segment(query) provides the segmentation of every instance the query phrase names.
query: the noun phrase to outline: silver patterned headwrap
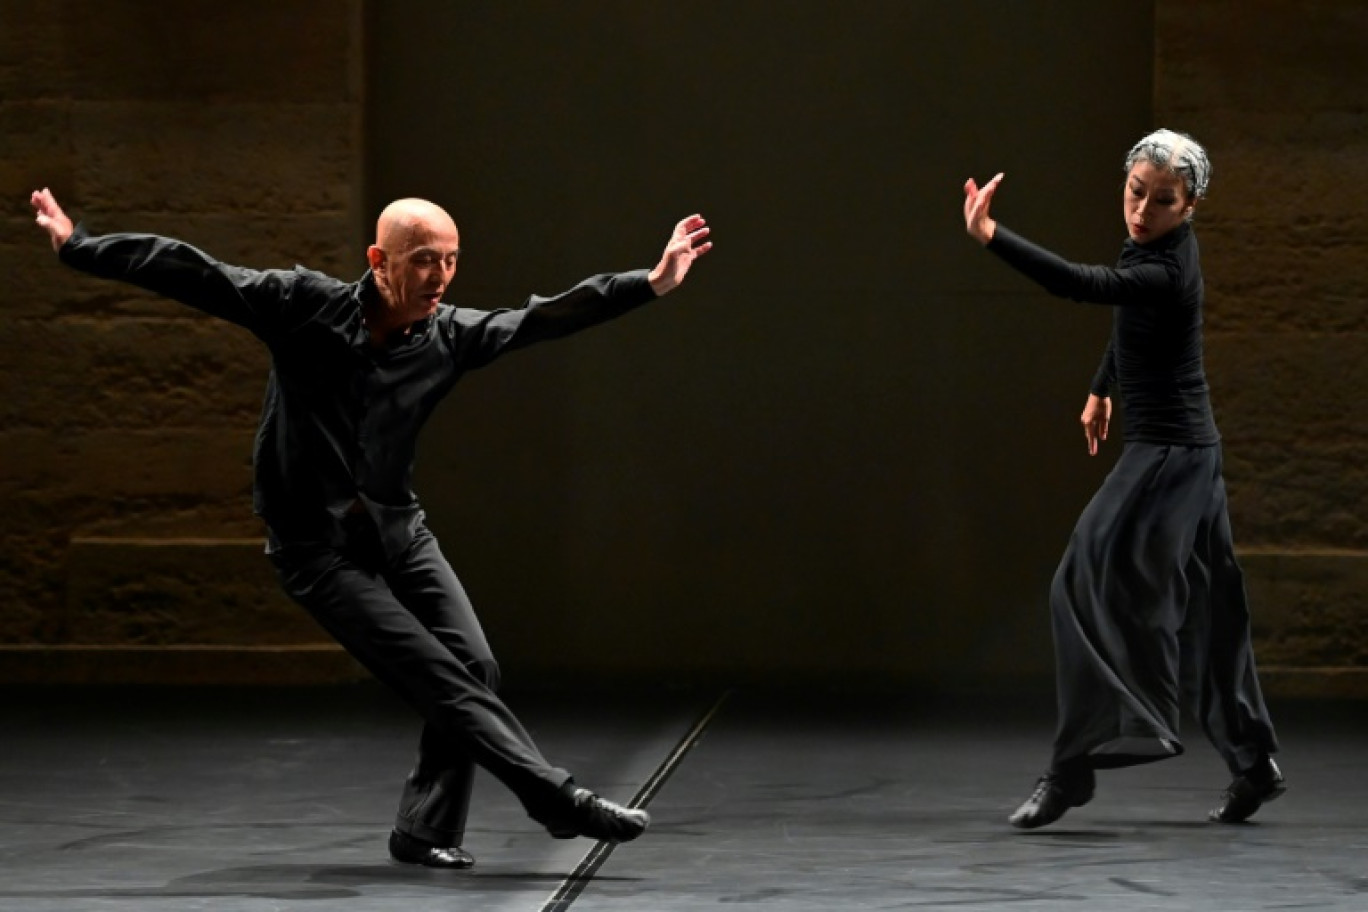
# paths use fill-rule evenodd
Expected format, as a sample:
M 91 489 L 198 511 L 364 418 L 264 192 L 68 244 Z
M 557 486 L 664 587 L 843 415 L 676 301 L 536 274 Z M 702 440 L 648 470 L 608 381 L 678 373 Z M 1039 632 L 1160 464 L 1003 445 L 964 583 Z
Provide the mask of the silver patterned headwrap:
M 1212 168 L 1205 149 L 1189 135 L 1165 129 L 1159 129 L 1142 138 L 1128 153 L 1125 162 L 1125 169 L 1128 173 L 1137 161 L 1148 160 L 1158 167 L 1171 171 L 1182 179 L 1191 198 L 1198 199 L 1206 195 Z

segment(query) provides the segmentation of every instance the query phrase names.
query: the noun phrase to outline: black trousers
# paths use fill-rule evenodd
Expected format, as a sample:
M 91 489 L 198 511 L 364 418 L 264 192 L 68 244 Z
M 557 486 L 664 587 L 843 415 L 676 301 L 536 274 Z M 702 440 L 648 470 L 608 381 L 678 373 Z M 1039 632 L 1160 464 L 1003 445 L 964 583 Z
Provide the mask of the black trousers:
M 1118 767 L 1171 757 L 1184 751 L 1178 736 L 1180 705 L 1187 708 L 1235 775 L 1277 750 L 1277 742 L 1257 677 L 1250 633 L 1250 616 L 1243 576 L 1234 553 L 1220 446 L 1190 447 L 1127 443 L 1116 465 L 1081 516 L 1053 581 L 1050 602 L 1056 651 L 1059 718 L 1053 757 L 1055 766 Z
M 416 764 L 405 782 L 395 826 L 400 831 L 443 846 L 461 845 L 476 764 L 487 770 L 517 795 L 531 814 L 548 805 L 571 776 L 548 764 L 527 732 L 496 694 L 500 672 L 468 597 L 430 532 L 423 526 L 406 552 L 393 560 L 385 559 L 373 524 L 364 514 L 345 519 L 346 543 L 340 547 L 287 544 L 271 554 L 286 593 L 302 605 L 353 657 L 412 706 L 424 720 Z

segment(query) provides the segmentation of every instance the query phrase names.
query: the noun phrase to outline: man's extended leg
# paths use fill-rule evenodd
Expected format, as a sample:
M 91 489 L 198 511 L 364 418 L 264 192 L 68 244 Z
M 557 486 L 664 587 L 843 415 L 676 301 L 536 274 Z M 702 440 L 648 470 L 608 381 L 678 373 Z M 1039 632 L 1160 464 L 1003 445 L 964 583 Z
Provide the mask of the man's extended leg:
M 311 549 L 306 556 L 281 552 L 276 555 L 286 592 L 303 605 L 333 637 L 379 679 L 396 691 L 428 721 L 457 739 L 472 758 L 513 791 L 530 811 L 551 800 L 570 777 L 566 771 L 550 766 L 519 722 L 476 674 L 398 600 L 382 576 L 331 550 Z
M 406 554 L 387 569 L 386 580 L 405 606 L 482 682 L 490 699 L 503 705 L 494 694 L 500 682 L 499 670 L 468 597 L 429 529 L 420 528 Z M 426 831 L 458 840 L 463 833 L 473 776 L 472 757 L 447 728 L 429 723 L 425 730 L 418 764 L 406 787 L 398 829 L 415 834 Z M 583 835 L 615 841 L 627 841 L 641 834 L 650 819 L 645 811 L 625 809 L 575 785 L 568 777 L 551 801 L 536 804 L 523 801 L 530 815 L 559 839 Z M 505 708 L 504 714 L 491 717 L 488 723 L 497 727 L 513 716 Z M 523 731 L 520 738 L 531 744 L 531 738 Z
M 566 771 L 550 766 L 525 730 L 495 693 L 397 598 L 379 573 L 332 549 L 283 549 L 274 556 L 286 592 L 307 609 L 364 666 L 416 708 L 425 720 L 514 792 L 532 817 L 559 839 L 583 835 L 618 841 L 632 840 L 644 830 L 649 819 L 645 812 L 624 809 L 576 786 Z

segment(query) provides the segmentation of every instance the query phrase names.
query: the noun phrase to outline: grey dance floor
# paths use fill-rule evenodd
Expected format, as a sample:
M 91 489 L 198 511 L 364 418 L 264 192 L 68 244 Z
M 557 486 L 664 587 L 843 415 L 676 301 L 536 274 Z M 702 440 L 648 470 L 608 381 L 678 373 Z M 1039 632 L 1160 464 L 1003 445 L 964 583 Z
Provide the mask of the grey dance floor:
M 1216 826 L 1203 819 L 1227 776 L 1205 741 L 1189 731 L 1186 757 L 1101 776 L 1097 799 L 1050 828 L 1025 834 L 1007 827 L 1004 816 L 1026 795 L 1045 757 L 1051 722 L 1050 698 L 1003 701 L 982 697 L 931 705 L 910 696 L 733 692 L 719 704 L 716 692 L 523 695 L 511 698 L 550 758 L 608 796 L 628 802 L 646 787 L 654 825 L 642 839 L 605 853 L 590 840 L 549 840 L 490 778 L 480 779 L 466 845 L 480 861 L 470 872 L 439 872 L 387 863 L 384 840 L 418 727 L 412 714 L 371 685 L 299 690 L 0 690 L 0 910 L 30 912 L 216 910 L 377 912 L 381 910 L 526 910 L 869 909 L 1154 910 L 1368 909 L 1368 713 L 1362 704 L 1274 703 L 1291 790 L 1245 826 Z

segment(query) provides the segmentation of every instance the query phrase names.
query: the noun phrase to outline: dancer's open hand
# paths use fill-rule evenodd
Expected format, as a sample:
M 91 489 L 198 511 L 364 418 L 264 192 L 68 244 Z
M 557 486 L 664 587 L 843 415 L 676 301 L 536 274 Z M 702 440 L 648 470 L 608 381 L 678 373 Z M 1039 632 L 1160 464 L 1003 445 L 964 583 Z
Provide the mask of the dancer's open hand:
M 710 229 L 701 215 L 695 214 L 680 221 L 676 226 L 659 262 L 649 275 L 650 284 L 657 295 L 664 295 L 679 285 L 684 279 L 695 260 L 711 250 L 712 242 L 708 240 Z
M 964 188 L 965 195 L 964 210 L 967 232 L 982 244 L 987 244 L 992 238 L 996 229 L 996 223 L 989 214 L 992 198 L 1003 178 L 1004 173 L 998 173 L 980 189 L 972 178 L 966 181 Z

